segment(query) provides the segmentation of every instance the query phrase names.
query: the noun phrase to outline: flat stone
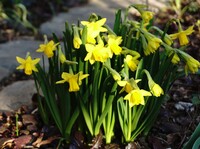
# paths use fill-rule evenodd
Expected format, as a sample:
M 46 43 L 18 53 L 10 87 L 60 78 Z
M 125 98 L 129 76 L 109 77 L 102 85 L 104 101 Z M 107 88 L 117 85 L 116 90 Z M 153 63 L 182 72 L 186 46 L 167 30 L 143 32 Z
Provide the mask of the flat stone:
M 33 94 L 36 93 L 35 85 L 33 80 L 26 80 L 24 81 L 19 81 L 15 82 L 12 84 L 7 86 L 1 90 L 0 95 L 0 111 L 14 111 L 21 107 L 22 105 L 31 106 L 32 104 L 32 103 L 31 99 Z
M 0 66 L 0 80 L 1 80 L 7 76 L 9 75 L 9 71 L 6 69 Z
M 89 3 L 83 6 L 71 8 L 68 12 L 64 13 L 60 13 L 52 18 L 50 21 L 43 23 L 40 27 L 39 32 L 48 36 L 48 37 L 52 37 L 52 33 L 56 34 L 58 38 L 62 38 L 64 29 L 65 29 L 65 24 L 67 21 L 70 25 L 73 24 L 77 24 L 78 20 L 80 21 L 84 20 L 88 20 L 88 19 L 91 14 L 92 13 L 96 13 L 96 14 L 107 18 L 107 20 L 106 24 L 110 26 L 112 29 L 114 23 L 115 13 L 117 9 L 124 9 L 131 5 L 134 1 L 128 0 L 124 1 L 118 0 L 90 0 Z M 153 11 L 158 11 L 158 9 L 163 9 L 166 5 L 166 1 L 162 2 L 159 2 L 155 0 L 149 0 L 149 9 Z M 146 4 L 146 0 L 135 0 L 134 4 Z

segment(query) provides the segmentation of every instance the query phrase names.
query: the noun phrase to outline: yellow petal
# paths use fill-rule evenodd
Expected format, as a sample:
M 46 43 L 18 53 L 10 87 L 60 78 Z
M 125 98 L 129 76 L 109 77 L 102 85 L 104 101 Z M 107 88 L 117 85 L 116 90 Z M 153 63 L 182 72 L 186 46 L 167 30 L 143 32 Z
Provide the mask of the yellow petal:
M 21 58 L 17 56 L 16 57 L 17 62 L 22 64 L 23 63 L 25 62 L 25 59 Z
M 148 91 L 141 89 L 140 91 L 143 96 L 152 96 L 152 94 Z

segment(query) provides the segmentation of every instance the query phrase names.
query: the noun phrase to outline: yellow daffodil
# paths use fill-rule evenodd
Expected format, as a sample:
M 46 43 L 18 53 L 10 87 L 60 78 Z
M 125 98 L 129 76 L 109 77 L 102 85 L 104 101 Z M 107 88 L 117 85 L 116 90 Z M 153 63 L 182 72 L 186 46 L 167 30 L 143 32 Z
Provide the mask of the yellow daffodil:
M 185 71 L 187 75 L 188 70 L 194 74 L 194 73 L 198 72 L 198 70 L 200 67 L 200 62 L 193 58 L 194 57 L 188 56 L 188 58 L 186 58 L 186 62 Z
M 109 70 L 112 75 L 114 80 L 117 81 L 121 81 L 121 77 L 119 73 L 114 69 L 110 67 L 111 66 L 106 63 L 104 63 L 104 66 Z
M 148 42 L 147 46 L 144 50 L 144 54 L 146 55 L 150 55 L 150 54 L 155 52 L 159 47 L 162 42 L 162 40 L 156 37 L 147 37 Z
M 121 53 L 122 49 L 119 45 L 120 45 L 122 41 L 122 37 L 121 36 L 109 35 L 108 36 L 108 48 L 111 49 L 111 53 L 109 57 L 112 58 L 114 52 L 115 55 L 119 55 Z
M 192 34 L 194 32 L 193 27 L 195 26 L 191 26 L 186 30 L 182 30 L 179 26 L 179 32 L 174 34 L 168 35 L 172 38 L 170 39 L 174 39 L 173 40 L 178 38 L 181 46 L 186 45 L 189 43 L 189 40 L 187 36 L 188 35 Z
M 121 91 L 120 92 L 120 93 L 124 91 L 126 91 L 128 94 L 132 89 L 133 91 L 133 88 L 129 82 L 127 81 L 119 81 L 117 82 L 119 86 L 123 87 Z
M 158 97 L 164 94 L 164 91 L 163 90 L 158 84 L 154 83 L 154 84 L 151 89 L 150 89 L 153 95 L 157 97 Z
M 73 42 L 74 48 L 79 49 L 81 44 L 82 44 L 82 40 L 78 37 L 76 35 L 73 39 Z
M 173 57 L 172 58 L 171 62 L 174 64 L 176 64 L 180 62 L 180 60 L 179 56 L 175 53 Z
M 52 52 L 56 50 L 56 46 L 60 43 L 56 43 L 56 45 L 53 40 L 49 41 L 48 43 L 44 44 L 40 44 L 39 49 L 35 50 L 38 52 L 44 52 L 45 55 L 49 58 L 53 57 L 54 53 Z
M 87 52 L 88 52 L 84 60 L 86 61 L 89 60 L 89 61 L 92 65 L 95 61 L 104 62 L 108 59 L 106 58 L 109 58 L 109 49 L 104 47 L 104 45 L 102 44 L 94 45 L 90 44 L 86 44 L 85 47 Z
M 143 71 L 146 75 L 148 80 L 148 85 L 152 94 L 157 97 L 158 97 L 163 94 L 164 94 L 164 92 L 162 88 L 157 84 L 155 83 L 150 74 L 149 71 L 148 71 L 145 69 L 143 69 Z
M 59 47 L 59 52 L 58 53 L 60 62 L 63 63 L 67 61 L 65 56 L 60 48 Z
M 125 59 L 125 61 L 130 69 L 131 71 L 135 71 L 137 68 L 137 66 L 139 62 L 137 59 L 137 57 L 134 57 L 130 55 L 127 55 Z
M 200 62 L 197 60 L 193 58 L 193 57 L 181 50 L 180 50 L 176 52 L 180 52 L 179 53 L 186 63 L 185 70 L 186 76 L 188 74 L 188 70 L 193 73 L 199 72 L 198 71 L 198 70 L 200 67 Z
M 79 49 L 81 44 L 82 44 L 82 40 L 80 38 L 79 34 L 79 30 L 77 26 L 73 26 L 73 30 L 74 34 L 73 43 L 75 49 Z
M 131 78 L 132 79 L 120 81 L 117 81 L 117 84 L 122 87 L 123 87 L 121 91 L 120 92 L 120 93 L 124 91 L 126 91 L 128 93 L 132 91 L 134 89 L 138 89 L 139 87 L 137 85 L 138 82 L 142 80 L 139 80 L 141 79 L 135 80 Z
M 167 34 L 166 33 L 164 37 L 164 41 L 167 45 L 171 46 L 173 42 L 173 41 L 169 35 Z
M 94 44 L 96 43 L 95 39 L 99 34 L 101 32 L 107 32 L 107 29 L 103 27 L 102 27 L 105 23 L 106 22 L 106 18 L 103 18 L 97 21 L 87 22 L 89 21 L 81 21 L 81 24 L 85 26 L 87 26 L 87 43 L 91 43 Z
M 25 74 L 30 75 L 32 74 L 32 71 L 38 72 L 37 68 L 35 66 L 40 60 L 40 58 L 35 58 L 37 59 L 32 60 L 31 56 L 29 56 L 25 59 L 21 58 L 17 56 L 16 58 L 17 62 L 21 64 L 21 65 L 16 68 L 17 69 L 24 69 Z
M 150 20 L 154 17 L 154 13 L 150 11 L 143 11 L 141 15 L 142 19 L 143 19 L 144 23 L 149 23 Z
M 139 105 L 139 104 L 143 105 L 145 104 L 144 97 L 145 96 L 151 96 L 151 93 L 145 90 L 141 89 L 137 89 L 133 90 L 127 94 L 124 98 L 124 100 L 129 100 L 129 104 L 131 108 L 132 107 L 135 105 Z
M 57 81 L 56 84 L 59 84 L 67 82 L 69 83 L 69 92 L 75 92 L 80 90 L 80 87 L 79 87 L 81 84 L 83 79 L 89 76 L 89 74 L 83 74 L 83 72 L 80 72 L 74 75 L 75 74 L 71 74 L 69 73 L 63 72 L 61 77 L 62 77 L 63 80 Z

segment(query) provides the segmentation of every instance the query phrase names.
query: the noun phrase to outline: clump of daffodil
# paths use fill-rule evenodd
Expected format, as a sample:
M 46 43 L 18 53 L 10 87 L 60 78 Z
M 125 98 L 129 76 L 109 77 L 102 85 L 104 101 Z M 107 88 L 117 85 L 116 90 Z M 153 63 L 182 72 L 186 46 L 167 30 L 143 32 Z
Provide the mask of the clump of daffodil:
M 81 21 L 81 24 L 87 27 L 87 43 L 90 43 L 95 44 L 96 42 L 95 38 L 99 35 L 100 32 L 107 32 L 107 29 L 104 27 L 102 26 L 105 24 L 106 20 L 106 18 L 103 18 L 97 21 L 90 21 L 92 22 L 85 21 Z
M 147 70 L 144 69 L 143 71 L 146 75 L 148 79 L 148 84 L 151 92 L 154 96 L 159 97 L 162 95 L 164 95 L 164 91 L 163 90 L 159 85 L 154 82 L 150 74 Z
M 115 55 L 120 55 L 120 54 L 122 50 L 122 48 L 118 45 L 120 45 L 122 41 L 122 37 L 121 36 L 109 35 L 108 36 L 108 47 L 111 51 L 110 58 L 112 58 L 114 52 Z
M 136 57 L 134 57 L 130 55 L 126 55 L 125 62 L 126 62 L 128 66 L 131 71 L 135 71 L 137 68 L 138 62 L 139 64 L 138 57 L 134 56 Z
M 73 42 L 74 48 L 79 49 L 81 44 L 82 44 L 82 40 L 80 38 L 78 30 L 78 27 L 74 26 L 73 28 L 74 34 Z
M 38 71 L 35 65 L 38 63 L 39 63 L 40 59 L 41 58 L 37 58 L 33 60 L 32 59 L 30 55 L 28 55 L 27 58 L 24 59 L 17 56 L 16 58 L 17 62 L 21 64 L 22 65 L 20 65 L 15 69 L 22 70 L 24 69 L 25 74 L 30 75 L 31 75 L 33 71 L 38 72 Z
M 52 53 L 56 50 L 56 46 L 60 43 L 56 43 L 56 45 L 53 40 L 52 40 L 48 42 L 43 44 L 40 44 L 39 48 L 35 51 L 40 52 L 44 52 L 45 55 L 49 58 L 53 57 L 54 53 Z
M 89 44 L 85 44 L 86 51 L 88 52 L 84 60 L 87 61 L 88 59 L 90 63 L 93 64 L 94 64 L 95 61 L 104 62 L 109 58 L 109 49 L 103 46 L 105 45 L 102 43 L 98 43 L 97 45 Z
M 69 83 L 69 92 L 75 92 L 80 90 L 80 87 L 78 87 L 82 84 L 82 80 L 88 77 L 90 75 L 88 74 L 83 74 L 82 70 L 81 72 L 80 72 L 76 74 L 75 75 L 70 73 L 64 72 L 63 72 L 61 76 L 63 80 L 57 81 L 56 84 L 59 84 L 67 82 Z
M 184 30 L 183 30 L 181 25 L 179 21 L 178 22 L 178 33 L 176 33 L 169 35 L 173 40 L 178 38 L 179 40 L 180 45 L 183 46 L 188 44 L 189 42 L 189 40 L 187 36 L 193 33 L 194 32 L 193 27 L 195 26 L 190 26 L 188 29 Z

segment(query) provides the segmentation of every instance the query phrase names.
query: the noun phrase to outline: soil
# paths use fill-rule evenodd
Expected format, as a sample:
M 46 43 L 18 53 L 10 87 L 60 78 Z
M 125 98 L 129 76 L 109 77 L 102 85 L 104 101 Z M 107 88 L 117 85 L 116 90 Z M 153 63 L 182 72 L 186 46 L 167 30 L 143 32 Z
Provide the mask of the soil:
M 200 85 L 200 75 L 188 75 L 176 80 L 172 85 L 168 97 L 162 107 L 159 115 L 154 125 L 147 138 L 138 137 L 136 141 L 129 144 L 133 149 L 164 149 L 168 148 L 177 149 L 181 149 L 183 145 L 188 139 L 200 121 Z M 36 96 L 34 95 L 32 99 L 35 106 L 33 109 L 29 109 L 28 107 L 24 106 L 12 113 L 8 112 L 4 112 L 0 113 L 0 144 L 1 148 L 22 148 L 21 146 L 25 146 L 24 148 L 56 148 L 56 145 L 59 144 L 60 137 L 58 131 L 52 126 L 46 126 L 42 124 L 39 116 L 37 110 Z M 41 0 L 37 3 L 33 0 L 32 0 L 26 5 L 31 14 L 29 17 L 34 26 L 39 27 L 40 24 L 48 20 L 56 13 L 62 11 L 67 11 L 68 7 L 83 4 L 78 1 L 74 3 L 66 3 L 64 7 L 60 5 L 56 6 L 50 1 L 47 2 L 49 7 L 40 7 L 47 4 Z M 1 26 L 1 33 L 6 33 L 8 36 L 0 36 L 0 42 L 4 42 L 25 36 L 34 36 L 37 38 L 29 29 L 23 32 L 18 28 L 13 27 L 9 22 L 4 22 L 3 29 Z M 195 25 L 195 32 L 190 37 L 191 44 L 189 45 L 187 50 L 192 56 L 200 61 L 200 31 Z M 168 9 L 164 12 L 158 13 L 156 23 L 160 28 L 164 28 L 164 26 L 170 18 L 178 16 L 172 9 Z M 11 75 L 0 82 L 0 88 L 9 85 L 15 81 L 22 80 L 31 79 L 33 78 L 25 76 L 22 72 L 13 72 Z M 183 27 L 186 28 L 200 19 L 200 9 L 195 12 L 187 12 L 182 16 L 183 20 Z M 79 148 L 75 145 L 82 145 L 82 148 L 87 148 L 81 143 L 80 143 L 84 136 L 78 132 L 75 132 L 71 146 L 73 148 Z M 116 143 L 106 146 L 102 143 L 102 135 L 100 134 L 96 139 L 96 143 L 100 140 L 101 148 L 124 148 L 126 147 Z M 177 29 L 172 24 L 169 29 L 172 32 Z M 60 148 L 66 148 L 66 144 L 62 144 Z M 184 1 L 183 6 L 188 5 L 187 1 Z M 34 3 L 34 7 L 30 7 L 33 5 Z M 12 32 L 8 31 L 12 30 Z

